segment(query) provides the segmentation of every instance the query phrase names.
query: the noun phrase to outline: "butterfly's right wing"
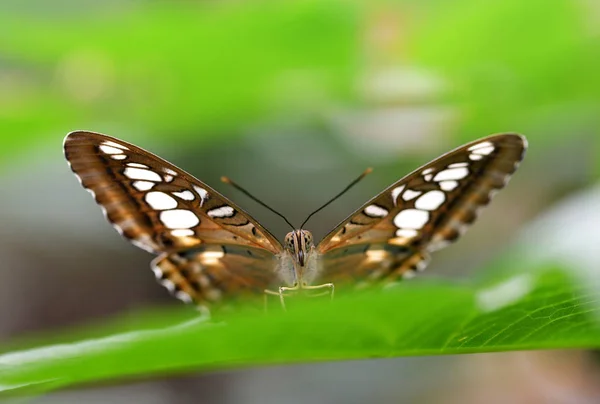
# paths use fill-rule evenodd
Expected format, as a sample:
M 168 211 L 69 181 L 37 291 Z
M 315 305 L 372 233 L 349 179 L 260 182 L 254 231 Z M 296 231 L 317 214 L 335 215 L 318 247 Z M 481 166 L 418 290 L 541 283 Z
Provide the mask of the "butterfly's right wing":
M 440 249 L 458 239 L 475 220 L 480 209 L 489 203 L 493 195 L 500 189 L 504 187 L 524 156 L 527 144 L 525 138 L 516 134 L 501 134 L 487 137 L 467 144 L 441 156 L 391 185 L 352 214 L 322 240 L 317 247 L 321 255 L 321 271 L 317 283 L 362 284 L 390 281 L 413 274 L 427 265 L 429 253 Z

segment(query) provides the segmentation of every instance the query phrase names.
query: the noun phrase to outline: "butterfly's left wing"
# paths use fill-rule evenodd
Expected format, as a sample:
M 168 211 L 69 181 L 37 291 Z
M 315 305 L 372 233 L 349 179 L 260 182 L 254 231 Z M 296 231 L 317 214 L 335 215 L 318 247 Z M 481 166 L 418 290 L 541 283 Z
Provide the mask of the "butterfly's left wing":
M 243 298 L 246 302 L 253 299 L 262 302 L 265 289 L 273 289 L 280 286 L 280 280 L 273 275 L 273 270 L 278 264 L 276 256 L 264 249 L 238 245 L 227 245 L 205 244 L 161 255 L 153 260 L 151 265 L 157 279 L 165 287 L 176 297 L 186 302 L 194 302 L 208 308 L 217 305 L 235 303 L 237 299 Z
M 429 253 L 443 247 L 457 239 L 476 218 L 479 209 L 488 204 L 494 193 L 504 187 L 522 159 L 526 148 L 526 138 L 515 134 L 500 134 L 477 140 L 456 149 L 427 164 L 393 184 L 348 217 L 322 240 L 317 248 L 321 255 L 319 283 L 333 282 L 337 285 L 347 283 L 360 284 L 394 280 L 400 277 L 413 275 L 415 270 L 423 269 L 427 264 Z
M 282 246 L 276 238 L 241 208 L 209 186 L 176 166 L 141 148 L 113 137 L 91 132 L 77 131 L 69 134 L 64 141 L 65 156 L 82 185 L 92 194 L 109 221 L 121 235 L 137 246 L 160 256 L 153 261 L 153 269 L 160 282 L 182 300 L 191 300 L 206 305 L 235 298 L 239 295 L 261 294 L 266 287 L 279 286 L 279 276 L 277 272 L 277 255 L 282 252 Z
M 110 136 L 84 131 L 75 131 L 66 136 L 64 143 L 64 152 L 72 170 L 85 188 L 90 191 L 110 222 L 121 235 L 140 248 L 156 254 L 194 246 L 201 243 L 234 244 L 266 249 L 274 254 L 282 252 L 282 246 L 273 235 L 233 202 L 190 174 L 161 158 L 132 144 Z

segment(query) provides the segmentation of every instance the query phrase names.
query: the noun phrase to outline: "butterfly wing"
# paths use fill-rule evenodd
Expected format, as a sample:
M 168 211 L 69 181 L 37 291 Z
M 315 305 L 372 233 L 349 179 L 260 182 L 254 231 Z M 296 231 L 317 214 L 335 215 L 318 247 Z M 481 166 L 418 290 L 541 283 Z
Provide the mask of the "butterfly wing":
M 320 242 L 317 248 L 321 256 L 321 274 L 319 282 L 343 283 L 355 278 L 369 282 L 395 279 L 413 274 L 426 266 L 430 252 L 440 249 L 459 238 L 476 218 L 480 208 L 487 205 L 495 192 L 504 187 L 524 156 L 526 145 L 525 137 L 514 134 L 500 134 L 477 140 L 456 149 L 423 166 L 390 186 L 356 211 L 341 223 Z
M 228 304 L 235 303 L 236 298 L 262 298 L 266 289 L 277 289 L 281 284 L 278 278 L 273 276 L 271 268 L 277 266 L 277 258 L 267 250 L 252 247 L 235 245 L 212 245 L 204 244 L 193 248 L 162 255 L 153 260 L 152 268 L 159 283 L 166 287 L 174 296 L 186 302 L 195 302 L 207 307 L 222 302 L 225 295 Z
M 275 237 L 235 204 L 207 185 L 182 170 L 153 154 L 121 140 L 97 133 L 80 131 L 71 133 L 65 138 L 64 147 L 65 155 L 73 171 L 85 188 L 90 191 L 116 230 L 135 245 L 150 252 L 164 255 L 155 267 L 162 268 L 161 263 L 175 257 L 180 251 L 193 250 L 196 256 L 192 261 L 202 264 L 207 277 L 223 278 L 226 271 L 237 274 L 235 279 L 240 283 L 255 281 L 260 278 L 245 277 L 241 268 L 251 259 L 253 267 L 262 267 L 264 277 L 274 277 L 272 257 L 281 252 L 282 247 Z M 233 248 L 250 250 L 254 256 L 241 261 L 240 254 L 228 255 Z M 175 275 L 176 270 L 170 269 L 168 275 L 160 276 L 162 280 L 188 276 L 188 272 Z M 215 255 L 213 247 L 222 252 Z M 190 296 L 202 296 L 198 291 Z M 198 273 L 189 271 L 189 277 Z M 187 282 L 194 282 L 198 280 L 190 278 Z M 170 281 L 176 285 L 182 282 Z M 220 275 L 211 273 L 216 270 Z

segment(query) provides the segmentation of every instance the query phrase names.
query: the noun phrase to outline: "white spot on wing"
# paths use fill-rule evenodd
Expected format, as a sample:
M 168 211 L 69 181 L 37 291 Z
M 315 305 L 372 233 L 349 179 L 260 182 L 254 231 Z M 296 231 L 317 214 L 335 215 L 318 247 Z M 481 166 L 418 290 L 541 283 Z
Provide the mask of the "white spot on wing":
M 198 194 L 201 198 L 201 206 L 206 199 L 208 199 L 208 192 L 204 189 L 198 186 L 194 185 L 193 187 L 194 189 Z
M 172 194 L 182 199 L 187 201 L 191 201 L 195 199 L 195 196 L 191 191 L 187 190 L 183 190 L 185 191 L 177 192 L 172 192 Z
M 446 198 L 445 194 L 441 191 L 437 190 L 433 190 L 426 193 L 419 197 L 415 203 L 415 207 L 418 209 L 433 211 L 443 204 Z
M 474 145 L 468 148 L 471 153 L 469 156 L 470 159 L 475 161 L 480 160 L 485 156 L 489 155 L 495 150 L 495 146 L 489 141 L 486 141 L 481 143 Z
M 417 230 L 411 229 L 398 229 L 396 232 L 396 236 L 401 237 L 408 238 L 412 238 L 418 235 L 418 234 Z
M 189 229 L 174 229 L 176 230 L 171 230 L 171 234 L 176 237 L 187 237 L 194 236 L 195 234 L 193 230 Z
M 200 222 L 198 218 L 195 214 L 188 210 L 182 209 L 175 209 L 161 212 L 160 219 L 164 225 L 168 228 L 173 229 L 185 229 L 190 228 L 196 226 Z
M 154 266 L 151 268 L 156 278 L 157 279 L 161 279 L 163 277 L 163 273 L 161 269 L 158 267 Z
M 101 143 L 104 145 L 106 145 L 112 147 L 119 148 L 123 150 L 129 150 L 129 148 L 124 145 L 112 141 L 106 140 Z
M 113 228 L 121 235 L 125 234 L 124 233 L 124 232 L 121 226 L 115 223 L 112 223 Z
M 159 182 L 163 179 L 156 173 L 152 171 L 138 168 L 126 167 L 123 173 L 126 176 L 131 179 L 138 180 L 154 181 Z
M 408 189 L 402 194 L 402 198 L 406 201 L 409 201 L 413 199 L 422 194 L 422 192 L 420 191 L 416 191 Z
M 364 212 L 367 216 L 372 217 L 378 217 L 382 218 L 388 215 L 388 210 L 379 206 L 375 205 L 368 205 L 364 210 Z
M 455 163 L 448 165 L 448 168 L 455 168 L 462 167 L 466 167 L 470 164 L 466 162 L 458 162 L 460 163 Z
M 152 188 L 155 184 L 154 182 L 146 181 L 134 181 L 132 185 L 133 185 L 133 187 L 140 191 L 146 191 Z
M 167 167 L 163 168 L 163 171 L 168 174 L 172 176 L 177 176 L 177 172 Z
M 395 205 L 398 198 L 398 197 L 405 187 L 405 185 L 401 185 L 393 189 L 391 193 L 394 203 Z
M 140 168 L 148 169 L 150 167 L 148 166 L 143 164 L 132 162 L 131 163 L 127 163 L 127 166 L 131 167 Z
M 137 247 L 152 253 L 154 252 L 153 249 L 154 242 L 151 237 L 147 234 L 142 234 L 136 239 L 131 239 L 130 242 Z
M 434 170 L 434 168 L 432 167 L 430 167 L 423 170 L 421 174 L 424 176 L 433 172 Z
M 490 154 L 494 151 L 494 147 L 492 146 L 489 147 L 479 148 L 472 151 L 473 154 L 485 155 L 489 155 Z
M 174 283 L 170 280 L 166 279 L 159 281 L 163 286 L 169 290 L 169 292 L 173 293 L 175 291 L 176 287 Z
M 123 150 L 119 148 L 117 148 L 103 144 L 99 146 L 99 148 L 103 153 L 111 155 L 114 154 L 122 154 L 123 152 Z
M 118 224 L 123 230 L 123 231 L 136 229 L 139 227 L 139 223 L 134 218 L 130 217 L 131 218 L 124 219 L 119 221 Z
M 428 182 L 432 180 L 433 176 L 433 174 L 428 174 L 424 175 L 424 177 L 425 181 L 429 181 Z
M 416 272 L 413 270 L 408 270 L 402 274 L 402 278 L 405 279 L 411 279 L 415 277 L 416 276 Z
M 114 154 L 109 156 L 115 160 L 123 160 L 127 158 L 128 157 L 124 154 Z
M 366 258 L 369 263 L 377 262 L 381 262 L 382 261 L 387 257 L 388 253 L 384 250 L 381 250 L 375 249 L 373 250 L 367 250 L 365 254 L 366 254 Z
M 219 263 L 219 260 L 226 254 L 222 251 L 204 251 L 200 256 L 201 262 L 205 265 L 215 265 Z
M 190 303 L 192 302 L 192 298 L 186 293 L 182 291 L 179 291 L 174 294 L 174 295 L 176 298 L 184 302 L 185 303 Z
M 490 142 L 489 141 L 486 141 L 479 143 L 472 146 L 467 149 L 469 151 L 473 151 L 483 149 L 487 149 L 491 148 L 492 150 L 494 149 L 494 145 Z M 483 154 L 485 153 L 480 153 Z
M 176 208 L 178 204 L 174 198 L 163 192 L 153 191 L 155 192 L 150 192 L 145 195 L 145 200 L 153 209 L 160 210 L 166 210 Z
M 164 178 L 166 182 L 170 182 L 173 181 L 174 177 L 171 175 L 165 175 Z
M 219 259 L 223 257 L 224 257 L 225 253 L 222 251 L 204 251 L 201 256 L 204 258 L 208 258 Z
M 459 183 L 457 181 L 451 180 L 447 180 L 449 181 L 441 181 L 439 184 L 440 188 L 445 191 L 451 191 L 458 187 Z
M 418 262 L 417 261 L 416 267 L 417 271 L 422 271 L 426 268 L 428 264 L 428 260 L 422 260 Z
M 222 207 L 215 208 L 208 211 L 207 212 L 208 216 L 215 218 L 216 217 L 217 218 L 230 217 L 234 215 L 234 210 L 232 207 L 228 206 L 220 206 Z
M 434 181 L 459 180 L 464 178 L 469 175 L 469 170 L 465 167 L 460 167 L 458 168 L 446 169 L 442 171 L 438 172 L 434 178 L 433 177 Z
M 394 223 L 398 228 L 415 229 L 420 229 L 426 224 L 429 219 L 429 214 L 428 212 L 416 209 L 407 209 L 399 212 L 394 219 Z

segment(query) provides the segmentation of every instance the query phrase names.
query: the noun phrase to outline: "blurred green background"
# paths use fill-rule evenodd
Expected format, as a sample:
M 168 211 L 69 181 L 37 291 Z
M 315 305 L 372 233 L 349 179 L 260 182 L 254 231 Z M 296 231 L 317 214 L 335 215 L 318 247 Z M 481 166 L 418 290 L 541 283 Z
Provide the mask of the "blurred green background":
M 85 129 L 119 137 L 161 155 L 234 199 L 280 238 L 289 230 L 281 220 L 218 181 L 221 175 L 229 176 L 297 223 L 370 165 L 376 171 L 307 225 L 318 239 L 371 196 L 416 167 L 465 142 L 501 131 L 525 133 L 531 146 L 525 162 L 507 188 L 459 243 L 435 255 L 426 277 L 461 280 L 479 276 L 477 269 L 504 250 L 529 222 L 571 196 L 597 189 L 599 170 L 600 93 L 600 5 L 592 1 L 545 0 L 482 2 L 471 0 L 431 1 L 190 1 L 110 0 L 105 2 L 61 0 L 50 3 L 34 0 L 0 3 L 0 223 L 0 334 L 6 342 L 21 335 L 84 323 L 151 306 L 179 305 L 154 280 L 148 268 L 150 256 L 121 240 L 71 174 L 62 155 L 61 140 L 70 130 Z M 588 403 L 600 401 L 598 360 L 587 351 L 486 354 L 456 357 L 396 359 L 260 369 L 85 388 L 49 395 L 34 402 L 58 402 L 235 403 L 373 402 L 388 403 Z M 597 229 L 563 234 L 556 240 L 600 237 Z

